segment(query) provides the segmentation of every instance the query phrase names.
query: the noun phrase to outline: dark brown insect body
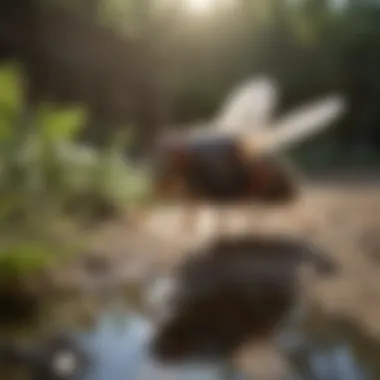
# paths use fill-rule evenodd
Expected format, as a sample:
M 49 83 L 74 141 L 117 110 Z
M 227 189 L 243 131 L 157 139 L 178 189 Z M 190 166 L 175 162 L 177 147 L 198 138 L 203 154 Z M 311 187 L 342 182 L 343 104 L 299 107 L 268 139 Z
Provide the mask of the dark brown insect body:
M 161 197 L 171 199 L 189 200 L 220 204 L 233 204 L 243 202 L 288 203 L 294 200 L 298 194 L 297 182 L 291 172 L 278 157 L 265 157 L 249 155 L 244 150 L 240 140 L 229 136 L 213 136 L 197 140 L 185 139 L 177 141 L 172 141 L 163 147 L 160 153 L 156 181 L 156 191 Z

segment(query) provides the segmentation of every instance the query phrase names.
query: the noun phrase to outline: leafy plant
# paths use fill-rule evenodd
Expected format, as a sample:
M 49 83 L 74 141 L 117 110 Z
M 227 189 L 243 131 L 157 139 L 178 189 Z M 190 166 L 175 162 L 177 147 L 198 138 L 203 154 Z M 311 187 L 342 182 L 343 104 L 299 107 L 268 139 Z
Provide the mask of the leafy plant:
M 124 140 L 121 135 L 104 151 L 77 143 L 78 136 L 86 122 L 86 111 L 82 108 L 74 107 L 63 109 L 50 104 L 45 104 L 38 108 L 34 115 L 26 115 L 22 108 L 22 73 L 16 65 L 0 67 L 0 234 L 6 235 L 10 231 L 14 241 L 23 243 L 1 244 L 0 253 L 0 277 L 10 273 L 27 274 L 49 263 L 54 253 L 62 252 L 62 242 L 55 239 L 50 230 L 51 225 L 56 223 L 60 220 L 69 218 L 74 222 L 79 221 L 84 216 L 93 216 L 101 208 L 113 211 L 121 210 L 129 203 L 138 201 L 148 188 L 149 182 L 145 172 L 129 163 L 123 158 Z

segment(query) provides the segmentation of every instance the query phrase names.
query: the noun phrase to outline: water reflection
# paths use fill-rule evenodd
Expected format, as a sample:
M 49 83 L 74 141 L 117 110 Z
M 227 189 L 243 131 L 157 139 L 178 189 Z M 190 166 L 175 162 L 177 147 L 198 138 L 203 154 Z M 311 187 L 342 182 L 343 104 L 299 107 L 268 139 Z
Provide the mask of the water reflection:
M 331 380 L 338 380 L 342 379 L 349 380 L 367 380 L 371 379 L 368 370 L 359 364 L 348 344 L 342 342 L 330 347 L 320 347 L 316 346 L 311 348 L 310 347 L 300 351 L 294 360 L 297 364 L 300 379 Z
M 175 366 L 164 366 L 153 361 L 149 356 L 149 342 L 154 331 L 150 321 L 133 312 L 128 311 L 123 315 L 119 312 L 109 311 L 100 314 L 92 331 L 88 332 L 78 332 L 77 336 L 92 358 L 92 366 L 90 371 L 83 380 L 121 380 L 130 379 L 143 380 L 158 379 L 177 380 L 197 379 L 201 380 L 238 379 L 248 379 L 248 376 L 222 363 L 198 364 L 184 364 Z M 351 327 L 325 320 L 322 316 L 318 316 L 318 325 L 314 324 L 311 317 L 300 330 L 288 335 L 285 347 L 295 371 L 291 378 L 295 380 L 374 380 L 380 378 L 380 371 L 377 364 L 377 360 L 380 356 L 380 345 L 367 340 Z M 371 352 L 370 356 L 360 354 L 364 352 Z
M 134 379 L 139 380 L 158 379 L 189 379 L 212 380 L 222 379 L 228 369 L 222 363 L 196 364 L 165 366 L 154 361 L 150 356 L 150 349 L 149 344 L 154 331 L 149 320 L 129 311 L 123 319 L 113 313 L 107 312 L 101 315 L 95 328 L 91 333 L 83 334 L 78 334 L 83 345 L 93 359 L 93 364 L 91 369 L 84 380 L 103 380 L 110 379 L 117 380 Z
M 154 329 L 150 320 L 130 310 L 118 308 L 107 309 L 98 315 L 91 329 L 83 330 L 72 325 L 72 332 L 78 342 L 91 358 L 91 365 L 89 371 L 78 380 L 158 380 L 162 379 L 173 380 L 215 380 L 224 379 L 238 380 L 250 379 L 248 375 L 241 373 L 238 368 L 232 368 L 224 363 L 197 364 L 197 363 L 166 366 L 153 361 L 149 355 L 149 345 Z M 374 380 L 380 378 L 380 367 L 377 362 L 380 355 L 380 345 L 367 339 L 352 327 L 344 324 L 327 320 L 322 315 L 314 313 L 306 319 L 304 324 L 296 331 L 283 337 L 282 345 L 287 353 L 295 372 L 289 379 L 296 380 Z M 6 379 L 13 380 L 19 379 L 15 373 L 11 376 L 8 371 Z
M 300 374 L 300 379 L 331 380 L 336 380 L 340 379 L 351 380 L 374 380 L 380 378 L 380 367 L 378 359 L 380 356 L 380 342 L 371 339 L 360 332 L 358 328 L 348 322 L 340 321 L 332 321 L 327 319 L 319 313 L 310 315 L 303 328 L 298 331 L 298 335 L 302 337 L 301 341 L 291 355 L 291 359 Z
M 131 379 L 136 377 L 139 369 L 146 360 L 146 343 L 150 333 L 150 326 L 148 322 L 141 318 L 130 313 L 126 318 L 120 320 L 119 315 L 114 315 L 106 313 L 101 316 L 98 324 L 95 330 L 82 338 L 93 360 L 93 365 L 86 379 L 90 380 L 101 380 L 111 378 L 116 380 L 121 379 Z
M 351 342 L 344 337 L 332 340 L 324 336 L 309 336 L 305 335 L 299 342 L 298 346 L 290 352 L 289 359 L 295 372 L 294 378 L 301 380 L 338 380 L 342 379 L 349 380 L 370 380 L 378 378 L 371 369 L 371 363 L 363 363 L 356 354 Z

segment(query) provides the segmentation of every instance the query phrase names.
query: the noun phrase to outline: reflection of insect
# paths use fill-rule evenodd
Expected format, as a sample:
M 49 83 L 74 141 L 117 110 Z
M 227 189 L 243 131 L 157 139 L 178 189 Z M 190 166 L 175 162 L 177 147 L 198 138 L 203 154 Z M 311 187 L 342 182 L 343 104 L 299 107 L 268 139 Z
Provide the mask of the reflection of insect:
M 327 276 L 335 273 L 339 269 L 332 260 L 314 247 L 292 238 L 262 236 L 258 235 L 244 238 L 224 238 L 190 255 L 177 273 L 172 291 L 167 294 L 169 310 L 160 327 L 152 343 L 152 349 L 156 357 L 165 361 L 179 361 L 192 359 L 227 358 L 239 348 L 249 342 L 275 337 L 279 332 L 279 328 L 287 319 L 299 299 L 299 281 L 296 269 L 304 263 L 313 264 L 318 274 Z
M 267 204 L 288 203 L 297 198 L 297 182 L 290 169 L 278 155 L 279 151 L 294 143 L 301 141 L 326 126 L 343 111 L 343 101 L 338 97 L 331 97 L 294 112 L 268 128 L 277 97 L 275 86 L 267 79 L 259 79 L 245 83 L 234 91 L 215 120 L 204 127 L 181 134 L 168 136 L 159 143 L 158 150 L 155 184 L 156 195 L 162 198 L 192 202 L 191 206 L 194 211 L 194 203 L 206 202 L 212 204 L 235 204 L 241 202 L 263 202 Z

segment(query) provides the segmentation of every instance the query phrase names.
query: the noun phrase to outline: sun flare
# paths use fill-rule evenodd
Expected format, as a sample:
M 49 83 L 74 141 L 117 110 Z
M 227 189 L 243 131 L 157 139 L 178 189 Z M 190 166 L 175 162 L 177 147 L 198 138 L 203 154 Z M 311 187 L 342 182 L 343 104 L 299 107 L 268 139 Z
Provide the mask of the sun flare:
M 200 14 L 208 13 L 213 11 L 217 5 L 218 0 L 183 0 L 184 6 L 189 13 L 193 13 Z
M 233 5 L 235 2 L 235 0 L 156 0 L 157 7 L 165 7 L 171 4 L 178 4 L 185 12 L 189 14 L 200 15 L 204 15 L 212 13 L 216 10 L 224 7 Z

